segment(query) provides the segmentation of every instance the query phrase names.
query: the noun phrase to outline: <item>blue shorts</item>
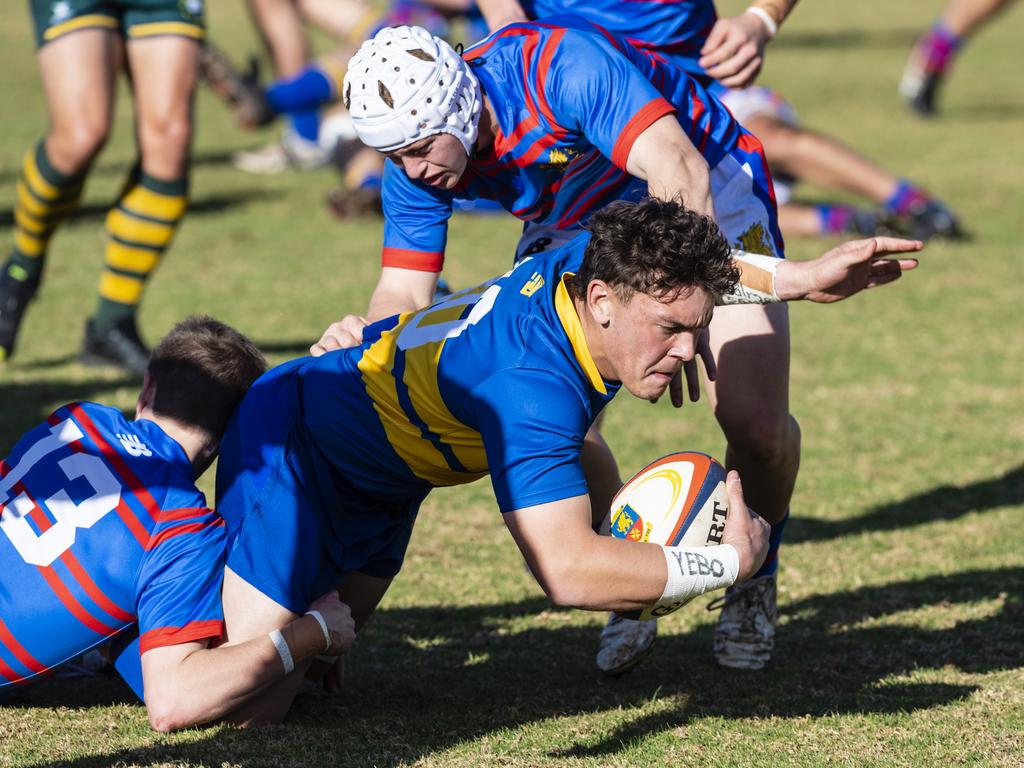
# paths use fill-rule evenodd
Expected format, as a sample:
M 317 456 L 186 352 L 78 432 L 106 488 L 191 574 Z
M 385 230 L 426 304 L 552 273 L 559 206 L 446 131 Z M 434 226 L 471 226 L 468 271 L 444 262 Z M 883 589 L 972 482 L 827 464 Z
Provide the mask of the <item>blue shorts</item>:
M 303 613 L 311 602 L 338 584 L 350 572 L 388 579 L 399 572 L 423 495 L 398 501 L 373 499 L 353 487 L 345 477 L 344 468 L 335 466 L 313 444 L 303 426 L 298 370 L 305 361 L 300 359 L 273 369 L 254 384 L 232 419 L 222 440 L 217 473 L 217 507 L 228 528 L 227 566 L 263 594 L 294 613 Z

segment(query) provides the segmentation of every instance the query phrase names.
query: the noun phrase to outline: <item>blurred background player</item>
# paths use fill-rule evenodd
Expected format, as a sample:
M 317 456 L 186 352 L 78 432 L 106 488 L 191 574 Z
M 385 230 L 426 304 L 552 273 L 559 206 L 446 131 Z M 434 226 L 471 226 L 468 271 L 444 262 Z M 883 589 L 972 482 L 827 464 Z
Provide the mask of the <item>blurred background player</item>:
M 917 43 L 911 53 L 900 80 L 899 92 L 915 112 L 923 116 L 931 116 L 937 111 L 937 93 L 955 58 L 961 45 L 979 29 L 990 21 L 1014 0 L 948 0 L 939 18 L 928 32 Z
M 139 157 L 106 221 L 105 269 L 99 285 L 99 304 L 86 325 L 81 359 L 88 364 L 110 364 L 140 376 L 145 370 L 149 351 L 138 335 L 136 314 L 145 285 L 171 241 L 187 207 L 188 175 L 198 48 L 204 33 L 201 0 L 112 0 L 34 0 L 31 4 L 43 87 L 48 105 L 49 126 L 43 139 L 26 154 L 18 179 L 15 209 L 14 246 L 0 276 L 0 359 L 11 357 L 26 307 L 40 286 L 49 241 L 58 225 L 77 207 L 88 170 L 109 136 L 117 76 L 126 66 L 132 86 Z
M 710 89 L 730 110 L 735 117 L 763 143 L 772 173 L 781 229 L 786 236 L 809 236 L 851 233 L 867 235 L 894 231 L 922 241 L 934 237 L 956 238 L 964 236 L 961 227 L 947 206 L 907 179 L 899 178 L 836 139 L 801 126 L 792 107 L 778 92 L 763 86 L 732 89 L 715 84 Z M 845 204 L 806 205 L 792 202 L 792 187 L 800 179 L 828 189 L 857 194 L 873 202 L 878 207 L 865 209 Z
M 329 162 L 341 172 L 344 182 L 327 196 L 328 208 L 338 218 L 381 213 L 380 190 L 383 162 L 379 154 L 361 145 L 351 125 L 351 120 L 338 100 L 347 62 L 365 38 L 388 26 L 416 25 L 454 44 L 459 40 L 472 42 L 485 36 L 487 30 L 476 7 L 467 0 L 400 0 L 391 3 L 383 13 L 354 1 L 346 16 L 350 23 L 337 49 L 304 65 L 299 71 L 263 86 L 253 65 L 245 73 L 236 69 L 225 55 L 207 44 L 204 50 L 204 76 L 230 104 L 240 125 L 248 129 L 265 125 L 281 116 L 288 122 L 284 139 L 273 148 L 236 153 L 236 166 L 253 173 L 278 173 L 288 168 L 309 169 Z M 318 132 L 306 131 L 305 146 L 297 145 L 296 126 L 316 127 Z M 309 117 L 319 115 L 316 124 Z
M 70 659 L 113 638 L 117 668 L 148 707 L 151 724 L 161 731 L 216 719 L 286 672 L 274 640 L 265 636 L 242 646 L 208 648 L 224 636 L 221 603 L 225 540 L 223 520 L 209 507 L 194 482 L 213 461 L 229 417 L 252 382 L 266 369 L 265 360 L 251 341 L 227 326 L 209 318 L 193 317 L 179 324 L 155 347 L 137 403 L 135 420 L 129 422 L 118 409 L 85 402 L 67 404 L 19 440 L 0 468 L 0 689 L 41 679 Z M 314 603 L 327 628 L 315 617 L 303 616 L 283 630 L 281 640 L 295 661 L 323 652 L 344 653 L 352 639 L 351 615 L 334 594 Z

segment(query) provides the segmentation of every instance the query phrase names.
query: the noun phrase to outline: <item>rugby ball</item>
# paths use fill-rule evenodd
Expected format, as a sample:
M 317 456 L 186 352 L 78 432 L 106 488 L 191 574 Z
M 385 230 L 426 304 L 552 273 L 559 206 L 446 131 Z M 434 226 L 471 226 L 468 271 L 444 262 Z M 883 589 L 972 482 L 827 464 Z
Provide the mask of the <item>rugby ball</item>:
M 641 542 L 650 542 L 668 546 L 693 547 L 721 545 L 728 509 L 728 501 L 725 485 L 726 472 L 722 465 L 709 455 L 697 452 L 679 452 L 660 458 L 643 469 L 624 484 L 613 500 L 607 523 L 611 537 Z M 641 611 L 620 613 L 625 618 L 639 618 Z

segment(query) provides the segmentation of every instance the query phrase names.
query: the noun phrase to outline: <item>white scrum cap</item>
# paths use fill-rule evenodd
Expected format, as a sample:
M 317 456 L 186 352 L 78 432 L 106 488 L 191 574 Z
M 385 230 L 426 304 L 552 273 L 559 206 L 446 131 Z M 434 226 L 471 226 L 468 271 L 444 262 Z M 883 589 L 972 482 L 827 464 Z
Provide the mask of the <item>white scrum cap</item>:
M 355 130 L 364 144 L 384 152 L 395 150 L 437 133 L 448 133 L 458 138 L 469 155 L 477 137 L 482 98 L 479 82 L 468 66 L 450 45 L 421 27 L 400 26 L 381 29 L 372 39 L 363 43 L 349 63 L 343 86 L 344 103 L 352 118 Z

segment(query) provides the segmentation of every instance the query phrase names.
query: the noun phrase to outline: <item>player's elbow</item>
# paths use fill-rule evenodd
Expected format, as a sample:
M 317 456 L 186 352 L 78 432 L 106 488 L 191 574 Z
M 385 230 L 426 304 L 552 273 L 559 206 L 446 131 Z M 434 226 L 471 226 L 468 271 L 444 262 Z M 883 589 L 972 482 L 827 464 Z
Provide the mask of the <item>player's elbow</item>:
M 551 602 L 560 607 L 590 609 L 593 596 L 587 582 L 586 575 L 570 564 L 566 564 L 550 572 L 542 579 L 538 579 L 547 596 Z
M 163 692 L 152 695 L 147 691 L 146 704 L 150 725 L 156 732 L 165 733 L 199 724 L 207 719 L 190 702 L 188 696 L 171 692 Z

